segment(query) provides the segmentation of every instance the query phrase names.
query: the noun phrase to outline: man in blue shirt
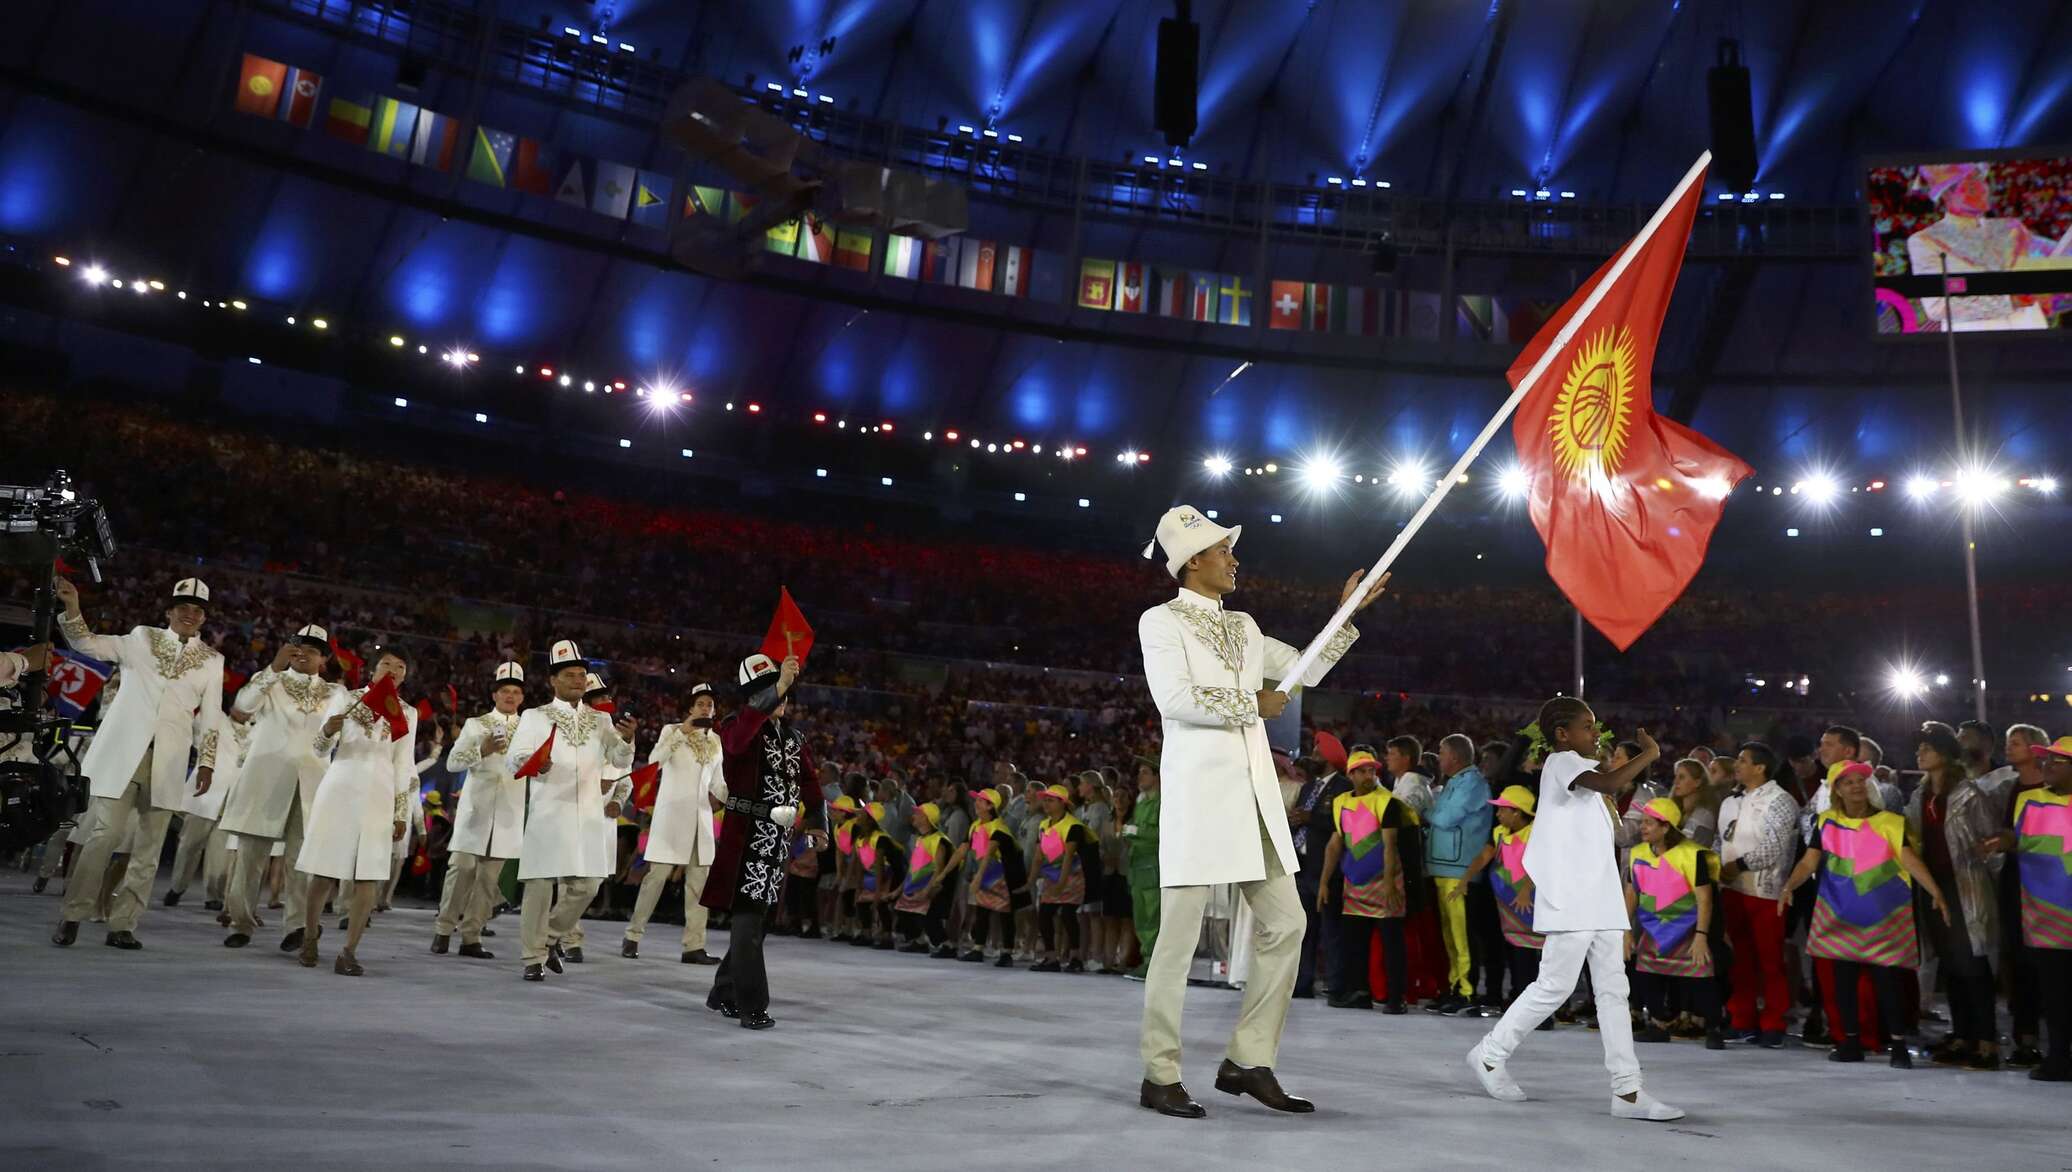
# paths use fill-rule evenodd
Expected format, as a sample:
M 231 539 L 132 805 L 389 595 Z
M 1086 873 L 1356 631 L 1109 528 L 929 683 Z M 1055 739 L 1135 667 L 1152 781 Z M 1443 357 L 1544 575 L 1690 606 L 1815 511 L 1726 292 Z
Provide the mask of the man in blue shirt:
M 1438 754 L 1443 781 L 1426 816 L 1425 857 L 1426 871 L 1433 878 L 1442 937 L 1448 954 L 1447 985 L 1443 995 L 1426 1006 L 1428 1011 L 1451 1016 L 1473 1006 L 1472 959 L 1468 923 L 1466 870 L 1490 839 L 1492 822 L 1489 784 L 1476 766 L 1472 739 L 1457 732 L 1441 740 Z

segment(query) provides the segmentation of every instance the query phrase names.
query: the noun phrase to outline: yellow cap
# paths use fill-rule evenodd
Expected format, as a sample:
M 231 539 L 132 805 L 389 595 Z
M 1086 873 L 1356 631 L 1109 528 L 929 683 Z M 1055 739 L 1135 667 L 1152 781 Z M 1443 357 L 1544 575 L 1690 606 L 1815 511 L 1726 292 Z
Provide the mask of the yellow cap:
M 1499 797 L 1490 800 L 1491 805 L 1517 809 L 1529 816 L 1534 814 L 1536 807 L 1536 799 L 1533 793 L 1524 786 L 1513 785 L 1505 788 Z
M 1379 769 L 1380 764 L 1378 760 L 1371 752 L 1364 750 L 1359 750 L 1351 753 L 1346 760 L 1345 770 L 1348 774 L 1361 767 L 1370 766 Z
M 1675 800 L 1667 797 L 1650 800 L 1643 808 L 1645 815 L 1662 821 L 1673 827 L 1680 826 L 1682 815 L 1681 807 Z

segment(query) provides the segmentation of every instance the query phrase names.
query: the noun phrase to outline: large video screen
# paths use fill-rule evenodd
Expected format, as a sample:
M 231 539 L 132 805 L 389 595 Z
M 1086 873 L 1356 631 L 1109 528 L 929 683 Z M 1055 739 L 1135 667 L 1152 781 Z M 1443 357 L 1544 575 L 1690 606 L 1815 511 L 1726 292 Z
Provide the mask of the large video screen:
M 1952 326 L 1958 331 L 2018 331 L 2072 329 L 2072 157 L 2006 157 L 1995 154 L 1938 161 L 1870 165 L 1866 189 L 1875 240 L 1874 289 L 1877 331 L 1882 334 L 1938 333 Z

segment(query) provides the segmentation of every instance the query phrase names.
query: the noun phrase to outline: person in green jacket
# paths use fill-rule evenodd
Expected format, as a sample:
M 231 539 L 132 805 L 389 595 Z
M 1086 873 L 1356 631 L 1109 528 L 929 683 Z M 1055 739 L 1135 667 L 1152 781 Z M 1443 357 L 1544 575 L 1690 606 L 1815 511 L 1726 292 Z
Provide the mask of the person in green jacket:
M 1138 797 L 1134 809 L 1122 829 L 1129 873 L 1134 925 L 1144 960 L 1126 974 L 1131 979 L 1142 981 L 1158 934 L 1161 912 L 1159 861 L 1160 778 L 1156 761 L 1139 757 L 1137 772 Z

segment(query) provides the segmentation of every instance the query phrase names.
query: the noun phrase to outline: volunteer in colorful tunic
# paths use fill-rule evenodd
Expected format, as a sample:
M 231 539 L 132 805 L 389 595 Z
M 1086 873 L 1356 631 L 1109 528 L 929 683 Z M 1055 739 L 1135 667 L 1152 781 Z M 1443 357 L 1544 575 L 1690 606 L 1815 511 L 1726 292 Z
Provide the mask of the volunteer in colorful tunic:
M 1629 950 L 1648 1025 L 1636 1038 L 1640 1042 L 1665 1043 L 1672 1039 L 1671 990 L 1682 993 L 1677 1002 L 1705 1020 L 1707 1049 L 1725 1049 L 1711 948 L 1715 923 L 1716 857 L 1680 834 L 1682 808 L 1672 797 L 1656 797 L 1643 804 L 1637 843 L 1630 849 L 1624 898 L 1634 923 Z
M 1001 814 L 1015 795 L 1010 787 L 970 790 L 975 812 L 969 843 L 970 872 L 969 897 L 973 915 L 971 933 L 972 947 L 957 958 L 962 962 L 982 963 L 991 924 L 999 924 L 999 949 L 995 967 L 1013 967 L 1015 949 L 1014 911 L 1029 898 L 1023 890 L 1027 878 L 1020 847 Z
M 1371 1009 L 1369 945 L 1379 938 L 1389 997 L 1383 1012 L 1403 1016 L 1407 953 L 1404 926 L 1406 895 L 1398 832 L 1413 818 L 1408 804 L 1378 785 L 1380 762 L 1366 749 L 1351 752 L 1345 767 L 1353 788 L 1334 797 L 1331 809 L 1334 831 L 1326 846 L 1316 897 L 1318 910 L 1337 920 L 1339 970 L 1335 975 L 1336 990 L 1327 1003 L 1335 1008 Z M 1333 899 L 1333 878 L 1342 878 L 1337 900 Z
M 1486 868 L 1497 909 L 1513 999 L 1537 979 L 1543 938 L 1532 929 L 1532 880 L 1524 868 L 1523 856 L 1531 837 L 1536 798 L 1525 786 L 1511 785 L 1490 802 L 1496 820 L 1491 842 L 1477 857 L 1468 871 L 1470 882 Z M 1552 1029 L 1551 1022 L 1543 1022 L 1541 1029 Z
M 665 726 L 648 760 L 661 766 L 645 853 L 647 867 L 622 944 L 622 956 L 635 959 L 648 922 L 673 873 L 681 873 L 684 883 L 685 919 L 680 952 L 681 964 L 718 965 L 705 949 L 708 909 L 700 902 L 715 855 L 716 843 L 713 814 L 719 807 L 717 792 L 723 781 L 722 751 L 716 725 L 716 697 L 709 683 L 695 685 L 685 720 Z
M 236 838 L 236 861 L 226 886 L 225 912 L 229 921 L 225 947 L 247 946 L 258 925 L 258 896 L 275 847 L 291 863 L 301 852 L 311 804 L 325 768 L 313 749 L 328 705 L 343 689 L 320 676 L 329 652 L 329 635 L 323 627 L 309 623 L 281 646 L 270 665 L 250 678 L 238 694 L 234 708 L 251 715 L 251 738 L 235 792 L 226 797 L 220 829 Z M 307 877 L 290 867 L 278 893 L 291 909 L 301 908 Z M 293 952 L 302 945 L 303 929 L 295 926 L 281 940 L 281 951 Z
M 2012 814 L 2013 828 L 1990 840 L 1989 850 L 2012 853 L 2020 884 L 2020 929 L 2026 956 L 2035 967 L 2042 1012 L 2047 1032 L 2047 1050 L 2041 1063 L 2028 1075 L 2033 1081 L 2072 1082 L 2072 735 L 2049 744 L 2035 743 L 2031 749 L 2044 767 L 2044 785 L 2018 791 Z
M 528 772 L 530 793 L 518 877 L 522 886 L 521 927 L 523 980 L 543 982 L 546 971 L 563 972 L 560 941 L 568 934 L 610 870 L 602 797 L 607 787 L 602 775 L 606 764 L 622 770 L 632 764 L 635 724 L 629 719 L 614 724 L 581 702 L 589 670 L 575 642 L 564 639 L 553 644 L 549 667 L 554 700 L 523 713 L 506 756 L 511 773 Z M 537 752 L 543 756 L 533 773 L 525 767 Z
M 248 749 L 252 726 L 242 713 L 232 710 L 223 713 L 216 729 L 217 756 L 211 784 L 206 791 L 199 790 L 200 767 L 190 773 L 188 793 L 182 813 L 181 834 L 175 856 L 172 880 L 164 899 L 164 906 L 177 907 L 190 881 L 199 873 L 203 878 L 206 903 L 210 910 L 220 909 L 226 883 L 227 835 L 217 828 L 226 796 L 233 791 L 240 777 L 243 758 Z
M 938 803 L 928 802 L 917 805 L 909 815 L 914 834 L 909 844 L 906 874 L 895 906 L 900 933 L 908 937 L 907 952 L 928 953 L 948 944 L 947 915 L 954 897 L 956 872 L 951 863 L 956 848 L 941 831 L 942 811 Z
M 524 832 L 526 804 L 525 782 L 512 777 L 507 753 L 518 724 L 524 697 L 524 671 L 520 663 L 508 660 L 495 668 L 491 710 L 468 720 L 456 736 L 445 765 L 450 773 L 466 773 L 449 848 L 449 857 L 431 952 L 444 955 L 457 927 L 462 937 L 459 955 L 480 959 L 494 958 L 480 943 L 483 928 L 499 897 L 499 879 L 508 860 L 518 857 Z
M 727 813 L 702 901 L 707 909 L 732 911 L 728 952 L 719 967 L 706 1005 L 755 1031 L 771 1028 L 775 1023 L 767 1012 L 770 996 L 762 948 L 767 922 L 782 897 L 791 829 L 799 819 L 802 788 L 815 773 L 804 735 L 788 718 L 790 694 L 803 665 L 796 657 L 787 657 L 781 668 L 766 655 L 755 654 L 742 661 L 736 677 L 743 704 L 718 725 L 724 764 L 719 793 Z M 807 832 L 818 846 L 826 840 L 819 822 L 821 802 L 807 803 Z
M 319 759 L 329 761 L 310 806 L 305 838 L 293 866 L 308 875 L 299 959 L 304 968 L 317 965 L 321 913 L 335 886 L 350 884 L 347 943 L 334 960 L 334 972 L 350 977 L 364 974 L 355 954 L 381 888 L 389 878 L 393 843 L 404 835 L 409 823 L 410 794 L 417 784 L 414 753 L 417 716 L 415 709 L 404 705 L 405 728 L 399 734 L 384 717 L 360 702 L 371 687 L 333 693 L 312 747 Z M 408 674 L 407 659 L 399 649 L 385 647 L 377 657 L 371 681 L 391 680 L 399 689 Z
M 182 579 L 173 586 L 166 609 L 167 627 L 137 627 L 123 636 L 95 635 L 82 616 L 77 588 L 65 578 L 54 580 L 54 594 L 64 609 L 57 625 L 72 649 L 119 666 L 126 682 L 108 706 L 79 770 L 90 783 L 92 832 L 74 858 L 54 943 L 66 947 L 76 942 L 79 922 L 91 914 L 112 854 L 129 842 L 140 864 L 128 868 L 111 904 L 106 945 L 131 950 L 142 948 L 134 933 L 152 891 L 169 819 L 185 805 L 189 752 L 198 749 L 196 792 L 205 793 L 212 783 L 223 680 L 223 657 L 200 638 L 210 589 L 198 578 Z
M 1283 1093 L 1272 1071 L 1292 994 L 1306 920 L 1294 879 L 1297 862 L 1263 723 L 1282 714 L 1290 685 L 1317 685 L 1359 635 L 1349 623 L 1333 636 L 1306 679 L 1282 680 L 1300 654 L 1295 647 L 1265 637 L 1250 616 L 1224 609 L 1223 598 L 1237 588 L 1236 528 L 1222 528 L 1188 505 L 1169 509 L 1157 525 L 1155 545 L 1164 551 L 1166 573 L 1180 584 L 1176 597 L 1143 613 L 1138 626 L 1148 687 L 1163 719 L 1161 775 L 1173 784 L 1162 796 L 1160 849 L 1161 917 L 1158 942 L 1148 965 L 1140 1047 L 1144 1070 L 1139 1104 L 1167 1115 L 1196 1119 L 1207 1113 L 1181 1085 L 1181 1013 L 1190 965 L 1211 886 L 1236 883 L 1258 926 L 1253 967 L 1229 1050 L 1217 1073 L 1218 1090 L 1251 1095 L 1273 1109 L 1309 1113 L 1315 1105 Z M 1358 605 L 1370 605 L 1387 583 L 1385 575 Z M 1357 574 L 1345 587 L 1346 598 L 1359 586 Z
M 1836 1062 L 1862 1062 L 1867 1048 L 1888 1044 L 1893 1068 L 1911 1069 L 1911 1057 L 1900 1037 L 1905 1016 L 1904 986 L 1920 963 L 1911 884 L 1918 883 L 1946 923 L 1949 916 L 1944 896 L 1929 869 L 1908 844 L 1905 819 L 1900 814 L 1878 810 L 1871 798 L 1872 767 L 1860 761 L 1843 762 L 1829 785 L 1830 806 L 1816 818 L 1814 844 L 1805 851 L 1785 884 L 1787 894 L 1818 872 L 1819 878 L 1807 947 L 1808 955 L 1830 963 L 1834 1047 L 1828 1058 Z M 1857 1001 L 1859 982 L 1867 969 L 1878 1003 L 1881 1038 L 1862 1037 Z M 1788 901 L 1779 899 L 1780 916 Z

